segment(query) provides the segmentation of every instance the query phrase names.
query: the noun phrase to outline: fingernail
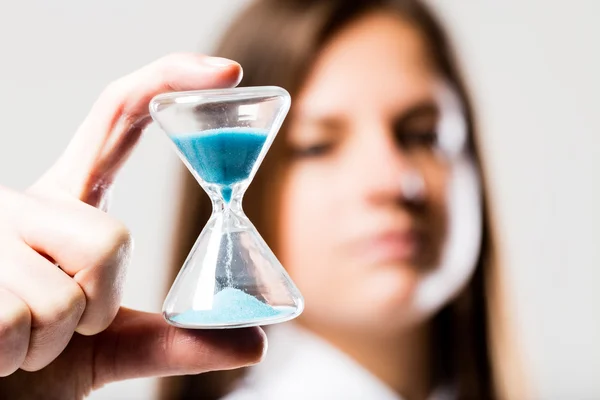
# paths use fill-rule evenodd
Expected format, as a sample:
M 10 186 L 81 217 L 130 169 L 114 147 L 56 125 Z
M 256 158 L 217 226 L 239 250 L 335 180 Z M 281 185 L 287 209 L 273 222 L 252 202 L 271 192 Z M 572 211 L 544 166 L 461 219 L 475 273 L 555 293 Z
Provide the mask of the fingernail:
M 238 65 L 238 63 L 234 61 L 225 58 L 219 57 L 208 57 L 204 59 L 204 63 L 205 63 L 212 66 L 219 67 L 226 67 L 236 65 Z

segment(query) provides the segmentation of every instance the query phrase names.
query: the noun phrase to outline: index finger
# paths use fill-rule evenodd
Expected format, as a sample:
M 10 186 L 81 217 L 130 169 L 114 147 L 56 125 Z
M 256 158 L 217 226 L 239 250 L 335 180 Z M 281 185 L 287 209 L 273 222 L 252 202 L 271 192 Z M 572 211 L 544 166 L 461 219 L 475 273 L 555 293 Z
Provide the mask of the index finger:
M 114 180 L 116 175 L 140 137 L 142 131 L 150 121 L 148 106 L 151 99 L 156 95 L 163 92 L 232 87 L 237 85 L 241 79 L 242 72 L 240 64 L 230 60 L 194 54 L 174 54 L 158 60 L 112 83 L 105 89 L 59 159 L 33 187 L 38 192 L 60 191 L 94 206 L 98 206 L 101 202 L 104 194 Z

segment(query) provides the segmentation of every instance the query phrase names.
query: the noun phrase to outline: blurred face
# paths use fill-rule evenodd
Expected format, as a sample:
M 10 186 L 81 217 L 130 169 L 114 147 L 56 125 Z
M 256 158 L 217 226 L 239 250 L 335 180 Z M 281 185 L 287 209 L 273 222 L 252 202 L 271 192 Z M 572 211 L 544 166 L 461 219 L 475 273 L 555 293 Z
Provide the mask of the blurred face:
M 279 257 L 306 299 L 304 321 L 358 328 L 374 325 L 385 330 L 403 326 L 411 311 L 411 301 L 424 277 L 438 266 L 446 230 L 445 189 L 448 177 L 448 166 L 434 153 L 435 129 L 439 114 L 434 98 L 434 90 L 438 75 L 429 58 L 423 39 L 415 28 L 397 17 L 380 13 L 367 16 L 353 23 L 337 34 L 322 51 L 301 93 L 294 101 L 287 140 L 293 155 L 282 191 L 281 239 Z

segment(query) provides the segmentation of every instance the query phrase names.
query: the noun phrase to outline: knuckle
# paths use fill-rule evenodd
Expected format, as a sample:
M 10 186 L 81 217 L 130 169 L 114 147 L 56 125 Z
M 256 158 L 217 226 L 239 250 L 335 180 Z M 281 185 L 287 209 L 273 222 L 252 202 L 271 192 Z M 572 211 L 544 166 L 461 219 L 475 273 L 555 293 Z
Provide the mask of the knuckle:
M 156 75 L 159 80 L 162 90 L 169 91 L 176 91 L 179 89 L 176 84 L 177 79 L 180 72 L 180 67 L 183 65 L 188 65 L 197 62 L 199 56 L 194 54 L 179 52 L 174 52 L 158 60 L 156 67 L 157 70 Z
M 18 298 L 5 290 L 0 289 L 0 377 L 4 377 L 10 375 L 20 367 L 24 361 L 28 348 L 30 333 L 31 316 L 28 308 L 26 304 Z
M 60 288 L 60 295 L 50 296 L 47 300 L 46 316 L 43 320 L 42 324 L 49 327 L 66 324 L 75 325 L 82 315 L 86 306 L 86 298 L 84 292 L 76 282 L 69 280 L 69 283 L 64 285 Z
M 128 262 L 133 248 L 133 237 L 126 225 L 119 221 L 98 210 L 92 210 L 96 214 L 94 218 L 89 219 L 88 226 L 94 227 L 85 233 L 86 237 L 85 242 L 87 257 L 87 270 L 112 269 Z
M 128 93 L 126 86 L 126 78 L 122 77 L 112 81 L 105 86 L 97 100 L 97 104 L 98 104 L 111 109 L 118 114 L 123 112 L 124 104 L 126 98 Z
M 8 376 L 18 369 L 22 364 L 26 356 L 29 339 L 30 327 L 30 313 L 26 307 L 20 307 L 9 313 L 3 312 L 0 316 L 0 377 Z
M 181 63 L 182 57 L 175 55 L 170 55 L 160 60 L 157 65 L 156 72 L 156 77 L 160 85 L 161 89 L 168 91 L 174 90 L 173 85 L 171 84 L 173 76 L 173 70 L 176 65 Z
M 118 112 L 122 121 L 123 125 L 136 127 L 148 120 L 146 107 L 140 107 L 142 103 L 147 103 L 150 99 L 146 97 L 148 93 L 140 92 L 141 81 L 145 85 L 150 81 L 159 85 L 164 91 L 176 90 L 173 84 L 177 77 L 178 67 L 184 64 L 188 64 L 199 57 L 190 53 L 178 52 L 174 52 L 158 59 L 141 69 L 126 76 L 112 82 L 105 88 L 106 97 L 110 103 L 118 105 Z
M 25 309 L 21 309 L 14 313 L 1 315 L 0 316 L 0 343 L 13 338 L 16 332 L 21 332 L 24 328 L 28 326 L 30 321 L 30 315 Z
M 30 321 L 31 316 L 27 307 L 23 304 L 13 301 L 8 304 L 10 308 L 5 309 L 4 306 L 0 318 L 0 349 L 3 344 L 17 339 L 24 331 L 29 329 Z
M 126 268 L 129 262 L 133 244 L 132 236 L 128 228 L 121 222 L 105 216 L 96 227 L 86 269 L 86 273 L 75 277 L 85 292 L 88 301 L 85 312 L 79 321 L 77 332 L 84 335 L 93 335 L 107 328 L 113 320 L 119 309 Z
M 110 219 L 106 219 L 102 233 L 102 238 L 99 244 L 100 248 L 99 250 L 102 255 L 111 256 L 117 255 L 118 256 L 126 255 L 130 252 L 133 245 L 133 240 L 131 232 L 127 226 L 118 220 Z
M 70 280 L 68 284 L 61 284 L 54 292 L 44 296 L 44 306 L 32 307 L 33 320 L 28 350 L 25 358 L 20 368 L 29 372 L 39 371 L 54 361 L 65 349 L 86 307 L 86 298 L 78 284 Z

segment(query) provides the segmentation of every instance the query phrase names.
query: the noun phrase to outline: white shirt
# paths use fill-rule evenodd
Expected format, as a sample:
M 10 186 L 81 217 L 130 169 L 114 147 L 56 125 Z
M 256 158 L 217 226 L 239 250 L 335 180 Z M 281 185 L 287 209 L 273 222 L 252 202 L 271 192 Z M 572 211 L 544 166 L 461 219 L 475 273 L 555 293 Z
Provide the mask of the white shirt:
M 268 352 L 263 362 L 251 368 L 239 387 L 222 400 L 279 400 L 283 399 L 290 400 L 302 399 L 321 400 L 341 399 L 348 400 L 403 400 L 403 398 L 389 388 L 352 359 L 323 340 L 292 322 L 268 327 Z M 440 398 L 438 393 L 433 398 Z

